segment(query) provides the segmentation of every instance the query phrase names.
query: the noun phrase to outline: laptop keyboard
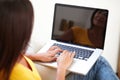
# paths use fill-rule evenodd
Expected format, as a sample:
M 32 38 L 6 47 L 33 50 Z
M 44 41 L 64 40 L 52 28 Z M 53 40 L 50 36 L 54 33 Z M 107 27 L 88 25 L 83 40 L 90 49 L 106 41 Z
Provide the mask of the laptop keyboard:
M 92 50 L 88 50 L 75 47 L 65 45 L 56 43 L 54 43 L 53 46 L 57 46 L 61 48 L 63 50 L 67 50 L 73 52 L 75 51 L 76 54 L 75 54 L 74 58 L 83 60 L 87 61 L 90 56 L 92 55 L 93 51 Z M 60 53 L 57 54 L 60 55 Z

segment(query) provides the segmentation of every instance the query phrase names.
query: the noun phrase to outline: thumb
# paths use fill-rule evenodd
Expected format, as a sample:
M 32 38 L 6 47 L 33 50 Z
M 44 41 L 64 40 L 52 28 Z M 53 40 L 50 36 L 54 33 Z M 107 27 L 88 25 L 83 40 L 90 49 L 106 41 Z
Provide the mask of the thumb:
M 52 61 L 56 61 L 57 59 L 57 57 L 53 57 L 52 60 Z

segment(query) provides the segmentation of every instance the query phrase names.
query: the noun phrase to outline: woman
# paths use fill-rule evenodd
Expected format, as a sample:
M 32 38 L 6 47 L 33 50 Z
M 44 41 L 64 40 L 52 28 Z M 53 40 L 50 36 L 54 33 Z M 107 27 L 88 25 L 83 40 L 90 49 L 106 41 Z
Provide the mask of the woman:
M 36 69 L 32 61 L 30 60 L 38 60 L 43 62 L 47 62 L 54 61 L 56 60 L 56 56 L 55 58 L 56 53 L 61 52 L 61 54 L 57 59 L 58 66 L 56 80 L 65 80 L 65 74 L 67 69 L 70 65 L 72 62 L 73 58 L 75 54 L 65 50 L 64 51 L 59 48 L 60 47 L 54 46 L 53 46 L 47 51 L 43 54 L 35 54 L 25 55 L 25 52 L 27 48 L 28 42 L 29 42 L 32 31 L 33 21 L 34 16 L 33 15 L 33 8 L 30 1 L 28 0 L 3 0 L 5 1 L 0 1 L 0 79 L 5 80 L 41 80 L 41 78 Z M 113 72 L 109 65 L 106 64 L 107 63 L 107 61 L 100 58 L 96 63 L 89 73 L 88 72 L 88 77 L 85 76 L 86 80 L 88 80 L 88 78 L 92 78 L 93 79 L 96 75 L 99 79 L 100 76 L 102 79 L 101 75 L 102 75 L 100 71 L 105 70 L 111 71 L 111 73 L 113 78 L 109 77 L 112 79 L 106 79 L 109 80 L 116 80 L 117 78 Z M 83 76 L 75 74 L 72 74 L 68 75 L 67 79 L 72 79 L 71 76 L 75 78 L 75 76 L 81 77 Z M 93 74 L 91 77 L 91 72 L 94 73 L 96 72 L 97 71 L 100 73 L 95 75 Z M 76 79 L 82 80 L 81 78 L 77 78 L 72 80 L 78 80 Z M 100 65 L 103 64 L 102 66 Z M 105 67 L 105 63 L 106 65 Z M 94 70 L 95 69 L 97 70 Z
M 60 78 L 63 78 L 64 80 L 65 72 L 66 70 L 71 63 L 74 55 L 74 52 L 72 55 L 71 52 L 65 51 L 67 50 L 63 51 L 59 48 L 55 46 L 51 47 L 44 55 L 40 55 L 36 57 L 34 54 L 34 56 L 30 55 L 27 57 L 24 55 L 32 32 L 33 20 L 34 16 L 33 15 L 33 8 L 31 2 L 28 0 L 3 0 L 5 1 L 0 1 L 0 79 L 5 80 L 41 80 L 41 78 L 38 73 L 33 63 L 28 57 L 32 58 L 30 59 L 35 59 L 46 62 L 47 61 L 52 61 L 56 59 L 55 57 L 54 57 L 57 52 L 63 52 L 63 54 L 57 59 L 58 63 L 57 79 L 55 80 L 60 80 Z M 61 75 L 60 73 L 62 72 L 63 74 Z M 67 58 L 65 57 L 68 56 Z

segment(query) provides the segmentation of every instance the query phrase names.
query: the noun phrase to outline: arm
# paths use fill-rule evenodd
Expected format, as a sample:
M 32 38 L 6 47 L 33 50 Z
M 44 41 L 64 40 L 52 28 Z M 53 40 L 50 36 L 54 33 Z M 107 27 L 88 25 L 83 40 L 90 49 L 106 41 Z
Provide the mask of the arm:
M 61 68 L 59 68 L 58 67 L 57 72 L 56 80 L 65 80 L 66 70 Z
M 28 57 L 32 60 L 38 60 L 44 62 L 48 62 L 52 61 L 56 59 L 55 54 L 58 52 L 62 52 L 60 56 L 57 58 L 57 62 L 58 66 L 56 80 L 65 80 L 66 71 L 69 66 L 71 65 L 73 58 L 75 54 L 76 53 L 69 52 L 65 50 L 64 51 L 59 48 L 60 47 L 54 46 L 50 48 L 46 53 L 42 54 L 31 54 L 25 55 Z
M 57 62 L 58 65 L 57 72 L 56 80 L 65 80 L 65 76 L 67 68 L 69 68 L 70 64 L 71 65 L 73 58 L 75 54 L 76 53 L 69 52 L 65 50 L 64 49 L 63 53 L 60 53 L 62 54 L 58 57 Z
M 55 55 L 57 54 L 55 53 L 62 52 L 62 50 L 58 47 L 56 46 L 53 46 L 49 48 L 49 50 L 43 53 L 32 54 L 28 54 L 24 55 L 26 56 L 32 60 L 38 60 L 36 61 L 46 62 L 55 61 L 56 59 Z

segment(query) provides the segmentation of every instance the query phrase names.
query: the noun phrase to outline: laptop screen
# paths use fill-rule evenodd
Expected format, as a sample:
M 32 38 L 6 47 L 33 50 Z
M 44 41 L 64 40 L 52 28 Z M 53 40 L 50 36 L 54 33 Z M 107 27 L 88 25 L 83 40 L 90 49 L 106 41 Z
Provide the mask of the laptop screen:
M 52 40 L 55 40 L 67 43 L 78 45 L 86 46 L 94 48 L 98 48 L 103 49 L 104 47 L 105 36 L 107 23 L 108 14 L 108 10 L 104 9 L 97 8 L 85 7 L 78 6 L 65 4 L 56 3 L 55 5 L 54 16 L 53 25 L 52 36 Z

